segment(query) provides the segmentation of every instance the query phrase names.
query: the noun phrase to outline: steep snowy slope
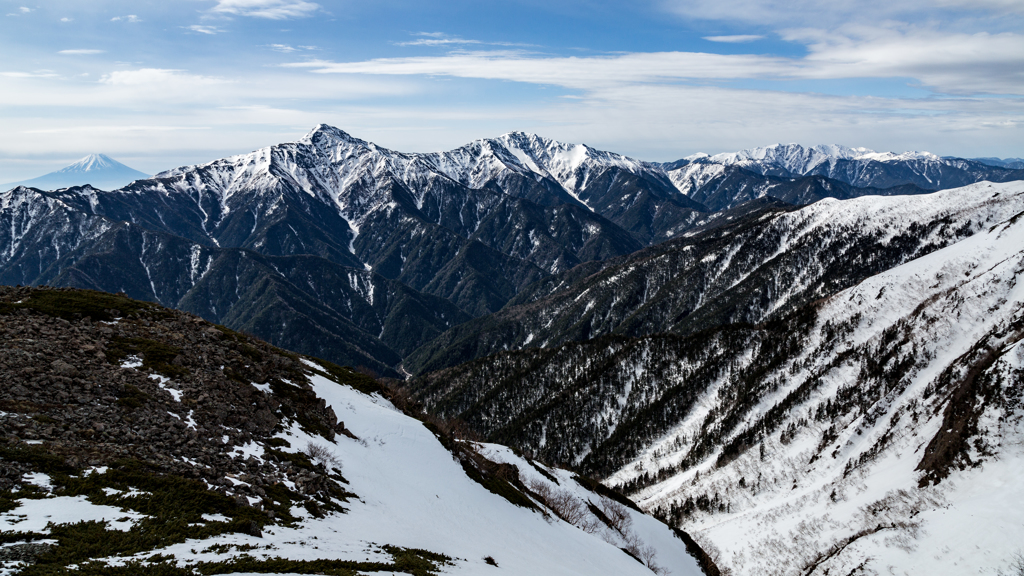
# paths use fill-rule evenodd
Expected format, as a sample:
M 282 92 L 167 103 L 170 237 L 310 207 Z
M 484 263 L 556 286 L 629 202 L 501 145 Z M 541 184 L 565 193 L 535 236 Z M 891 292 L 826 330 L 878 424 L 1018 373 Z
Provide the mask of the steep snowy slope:
M 1024 209 L 1024 184 L 983 184 L 918 196 L 867 197 L 846 201 L 825 200 L 798 210 L 770 207 L 739 216 L 715 228 L 654 246 L 625 258 L 559 275 L 545 281 L 544 285 L 558 285 L 542 298 L 531 299 L 451 329 L 407 358 L 406 369 L 414 373 L 435 370 L 505 350 L 537 346 L 549 346 L 611 334 L 638 336 L 662 332 L 686 334 L 732 323 L 758 323 L 848 287 L 869 276 L 956 241 Z
M 346 573 L 460 574 L 645 575 L 697 576 L 703 574 L 682 536 L 655 519 L 620 503 L 624 498 L 567 472 L 526 460 L 505 447 L 456 439 L 443 421 L 424 422 L 405 414 L 384 397 L 391 393 L 371 379 L 335 365 L 299 356 L 182 313 L 108 294 L 81 291 L 0 287 L 0 331 L 7 345 L 0 351 L 0 374 L 12 385 L 0 390 L 0 421 L 5 432 L 0 442 L 0 573 L 47 574 L 74 566 L 76 574 Z M 67 397 L 76 408 L 68 409 L 59 399 Z
M 677 518 L 722 550 L 721 560 L 741 573 L 844 573 L 859 566 L 877 573 L 910 574 L 1004 568 L 1024 537 L 1018 518 L 1024 505 L 1024 491 L 1017 479 L 1024 467 L 1024 341 L 1024 292 L 1017 282 L 1024 270 L 1024 218 L 1018 215 L 964 241 L 874 277 L 825 301 L 803 351 L 773 373 L 788 375 L 746 415 L 736 431 L 763 430 L 760 447 L 723 460 L 719 449 L 695 466 L 641 491 L 638 496 L 648 509 L 676 506 Z M 680 438 L 692 437 L 701 423 L 690 419 L 670 432 L 608 481 L 612 483 L 636 478 L 638 469 L 654 474 L 686 451 L 667 447 Z M 765 416 L 788 397 L 810 387 L 803 400 L 791 406 L 772 432 L 763 429 Z M 682 511 L 688 502 L 714 494 L 727 512 Z
M 991 573 L 1006 566 L 1024 538 L 1020 517 L 1024 494 L 1015 478 L 1024 467 L 1024 288 L 1017 282 L 1024 270 L 1024 206 L 1009 204 L 996 208 L 999 196 L 1024 192 L 1021 184 L 980 184 L 960 191 L 986 206 L 987 221 L 976 234 L 869 278 L 827 298 L 801 306 L 788 316 L 759 325 L 730 324 L 687 337 L 603 338 L 549 349 L 503 353 L 429 377 L 429 405 L 529 454 L 575 464 L 632 493 L 643 507 L 696 534 L 721 567 L 739 574 L 850 574 Z M 898 206 L 892 199 L 867 199 L 828 203 L 799 217 L 858 220 L 848 205 L 875 202 L 875 224 L 890 228 L 889 219 L 918 218 L 934 208 L 921 203 Z

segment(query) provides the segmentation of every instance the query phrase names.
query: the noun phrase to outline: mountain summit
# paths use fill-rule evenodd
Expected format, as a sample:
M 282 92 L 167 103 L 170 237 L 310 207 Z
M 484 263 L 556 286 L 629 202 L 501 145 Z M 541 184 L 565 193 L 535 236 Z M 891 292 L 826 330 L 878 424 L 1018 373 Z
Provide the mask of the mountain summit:
M 19 185 L 47 190 L 51 190 L 89 184 L 96 188 L 107 190 L 113 190 L 126 185 L 135 180 L 149 178 L 149 175 L 129 167 L 101 153 L 93 153 L 62 169 L 33 179 L 7 184 L 0 187 L 6 190 Z

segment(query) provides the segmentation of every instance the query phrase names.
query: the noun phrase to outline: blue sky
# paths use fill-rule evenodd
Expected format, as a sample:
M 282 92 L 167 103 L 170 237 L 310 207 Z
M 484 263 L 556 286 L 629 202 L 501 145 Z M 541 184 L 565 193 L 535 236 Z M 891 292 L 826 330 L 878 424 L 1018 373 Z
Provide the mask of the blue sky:
M 511 0 L 497 2 L 384 0 L 374 2 L 293 0 L 53 1 L 0 0 L 0 182 L 30 178 L 63 166 L 90 152 L 104 152 L 146 173 L 209 160 L 297 138 L 321 121 L 358 136 L 402 151 L 435 151 L 516 129 L 654 160 L 672 160 L 699 151 L 714 153 L 780 142 L 833 143 L 895 151 L 920 150 L 959 156 L 1024 156 L 1024 0 L 861 0 L 857 2 L 734 0 L 656 0 L 631 2 Z

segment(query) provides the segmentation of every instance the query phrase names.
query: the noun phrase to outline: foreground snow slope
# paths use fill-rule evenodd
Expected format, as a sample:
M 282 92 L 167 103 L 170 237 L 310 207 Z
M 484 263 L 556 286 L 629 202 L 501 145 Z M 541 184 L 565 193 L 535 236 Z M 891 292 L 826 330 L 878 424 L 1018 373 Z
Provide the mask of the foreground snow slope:
M 123 566 L 132 561 L 150 563 L 154 553 L 172 558 L 180 568 L 247 557 L 260 561 L 273 557 L 302 561 L 328 559 L 361 562 L 390 562 L 392 546 L 443 554 L 452 560 L 440 569 L 447 574 L 482 574 L 496 569 L 484 559 L 495 561 L 503 574 L 544 575 L 648 575 L 653 573 L 682 576 L 697 576 L 703 573 L 680 539 L 665 524 L 636 510 L 630 510 L 585 488 L 567 471 L 547 468 L 523 459 L 504 446 L 465 444 L 493 462 L 515 465 L 522 483 L 543 496 L 532 499 L 536 509 L 517 506 L 468 477 L 463 465 L 422 422 L 405 415 L 377 394 L 368 395 L 330 379 L 320 365 L 304 359 L 304 369 L 314 392 L 339 419 L 348 433 L 331 440 L 304 432 L 293 419 L 277 436 L 286 443 L 253 441 L 233 449 L 252 461 L 280 461 L 270 454 L 272 444 L 283 452 L 308 453 L 311 445 L 321 449 L 320 461 L 344 475 L 346 491 L 356 494 L 343 503 L 344 513 L 333 512 L 319 518 L 297 505 L 290 511 L 299 521 L 294 525 L 267 525 L 259 536 L 232 532 L 200 540 L 194 539 L 130 556 L 103 559 L 111 566 Z M 47 534 L 53 522 L 105 521 L 115 530 L 132 530 L 146 516 L 91 502 L 84 498 L 55 495 L 46 474 L 26 474 L 21 483 L 40 487 L 49 496 L 20 499 L 16 508 L 0 515 L 0 531 L 30 531 Z M 561 519 L 542 503 L 563 495 L 578 515 L 571 523 Z M 602 522 L 587 507 L 591 502 L 597 509 L 616 510 L 623 515 L 617 527 Z M 11 573 L 19 564 L 0 562 L 0 574 Z M 290 489 L 302 490 L 301 480 L 283 482 Z M 236 487 L 251 476 L 229 477 Z M 262 393 L 273 394 L 269 385 L 256 385 Z M 211 515 L 206 522 L 225 521 L 223 516 Z M 141 363 L 124 365 L 126 370 L 136 370 Z M 36 538 L 45 545 L 57 541 Z M 632 550 L 643 562 L 623 550 Z M 257 506 L 260 498 L 248 498 Z
M 484 558 L 491 556 L 502 569 L 514 574 L 651 574 L 650 570 L 612 545 L 565 522 L 508 503 L 468 478 L 460 465 L 423 424 L 400 413 L 389 402 L 334 383 L 316 374 L 310 377 L 318 397 L 324 398 L 359 440 L 339 436 L 335 450 L 352 491 L 360 497 L 346 514 L 309 522 L 306 529 L 310 535 L 330 531 L 332 537 L 320 547 L 336 546 L 339 553 L 360 551 L 368 541 L 426 549 L 460 559 L 449 571 L 454 574 L 474 574 L 486 569 Z M 700 574 L 699 568 L 668 528 L 653 518 L 633 512 L 634 525 L 641 538 L 658 548 L 658 561 L 671 574 Z M 519 467 L 521 473 L 543 478 L 530 465 L 502 447 L 490 445 L 487 449 Z M 581 489 L 565 471 L 557 471 L 560 485 L 570 487 L 582 497 L 599 501 L 601 497 Z M 305 438 L 292 444 L 301 446 L 304 441 L 323 441 Z

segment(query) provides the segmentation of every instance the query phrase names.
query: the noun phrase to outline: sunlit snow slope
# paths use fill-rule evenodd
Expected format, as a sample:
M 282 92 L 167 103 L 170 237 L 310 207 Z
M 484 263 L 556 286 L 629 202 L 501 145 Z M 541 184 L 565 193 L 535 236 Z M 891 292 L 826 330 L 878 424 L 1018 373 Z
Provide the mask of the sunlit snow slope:
M 844 289 L 817 294 L 781 314 L 716 325 L 687 334 L 611 335 L 547 348 L 503 352 L 428 375 L 414 383 L 425 402 L 438 413 L 461 418 L 495 441 L 514 444 L 528 454 L 575 465 L 626 491 L 647 510 L 694 535 L 722 569 L 750 575 L 994 573 L 1005 567 L 1024 542 L 1024 490 L 1017 479 L 1024 468 L 1024 289 L 1024 185 L 1018 183 L 984 183 L 923 196 L 829 200 L 766 218 L 750 237 L 735 233 L 727 239 L 739 246 L 762 233 L 787 247 L 749 252 L 723 249 L 684 258 L 699 247 L 680 240 L 672 245 L 681 263 L 708 271 L 697 278 L 716 278 L 721 261 L 765 269 L 756 284 L 771 287 L 759 301 L 766 309 L 804 287 L 816 266 L 855 268 L 894 248 L 902 252 L 889 269 L 864 276 Z M 586 309 L 598 283 L 622 283 L 631 273 L 654 282 L 678 276 L 657 266 L 657 254 L 596 273 L 567 297 Z M 763 267 L 786 255 L 801 266 Z M 750 279 L 749 271 L 725 276 L 728 285 Z M 803 237 L 815 251 L 794 251 Z
M 682 524 L 719 548 L 721 563 L 743 574 L 823 574 L 827 573 L 930 574 L 974 573 L 1003 567 L 1024 540 L 1021 512 L 1024 508 L 1024 411 L 1021 403 L 1024 368 L 1024 287 L 1017 282 L 1024 270 L 1024 214 L 1018 214 L 954 245 L 878 275 L 825 301 L 801 351 L 762 377 L 779 386 L 744 415 L 737 432 L 757 429 L 774 408 L 797 396 L 779 424 L 738 457 L 722 459 L 719 449 L 699 463 L 639 493 L 645 508 L 679 506 L 706 494 L 726 509 L 691 511 Z M 668 446 L 715 421 L 712 416 L 688 419 L 610 481 L 635 477 L 637 470 L 656 471 L 683 453 Z M 711 389 L 703 403 L 725 408 L 726 402 Z

